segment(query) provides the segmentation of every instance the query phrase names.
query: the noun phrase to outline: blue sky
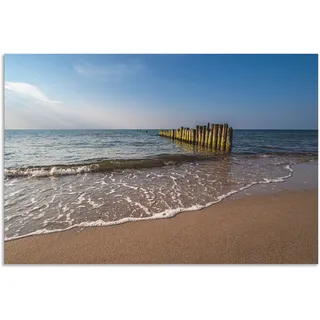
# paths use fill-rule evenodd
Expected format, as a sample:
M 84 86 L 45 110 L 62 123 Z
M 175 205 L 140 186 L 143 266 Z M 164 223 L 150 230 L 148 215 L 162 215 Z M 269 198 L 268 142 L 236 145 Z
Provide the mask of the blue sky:
M 198 124 L 227 122 L 236 129 L 316 129 L 318 125 L 318 55 L 313 55 L 5 55 L 4 63 L 5 75 L 5 129 L 53 129 L 102 128 L 174 128 L 182 126 L 194 126 Z

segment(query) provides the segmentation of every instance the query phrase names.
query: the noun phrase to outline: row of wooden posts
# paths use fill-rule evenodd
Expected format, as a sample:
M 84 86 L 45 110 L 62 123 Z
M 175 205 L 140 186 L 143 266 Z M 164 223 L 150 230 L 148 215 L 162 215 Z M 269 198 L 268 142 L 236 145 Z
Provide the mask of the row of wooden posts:
M 193 144 L 201 146 L 206 147 L 215 151 L 231 152 L 232 147 L 233 129 L 226 124 L 211 124 L 211 126 L 209 122 L 207 126 L 203 126 L 197 125 L 196 129 L 188 128 L 181 127 L 180 129 L 160 130 L 159 135 L 165 137 L 186 142 L 187 143 Z

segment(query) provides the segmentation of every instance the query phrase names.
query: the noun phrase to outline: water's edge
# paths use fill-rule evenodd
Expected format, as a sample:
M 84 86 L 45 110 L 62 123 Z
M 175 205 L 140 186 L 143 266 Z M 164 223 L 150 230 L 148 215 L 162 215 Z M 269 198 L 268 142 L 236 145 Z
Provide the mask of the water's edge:
M 131 222 L 162 219 L 171 218 L 175 217 L 179 213 L 191 211 L 197 211 L 209 207 L 213 205 L 221 202 L 222 200 L 227 199 L 236 194 L 240 194 L 254 186 L 260 185 L 277 184 L 282 183 L 286 181 L 291 179 L 295 170 L 291 166 L 287 165 L 285 169 L 289 170 L 289 174 L 285 176 L 279 177 L 275 179 L 265 179 L 261 181 L 251 183 L 247 185 L 236 190 L 232 190 L 225 194 L 218 196 L 218 200 L 210 202 L 205 205 L 196 205 L 186 208 L 179 208 L 172 210 L 168 210 L 154 215 L 149 217 L 141 217 L 143 218 L 135 217 L 128 217 L 124 218 L 114 221 L 109 221 L 107 222 L 100 219 L 95 221 L 87 222 L 81 222 L 81 223 L 72 225 L 63 229 L 56 229 L 52 230 L 42 229 L 23 235 L 10 238 L 5 238 L 4 241 L 11 241 L 31 236 L 38 235 L 42 235 L 66 231 L 76 228 L 98 227 L 105 226 L 109 226 L 122 224 L 127 222 Z

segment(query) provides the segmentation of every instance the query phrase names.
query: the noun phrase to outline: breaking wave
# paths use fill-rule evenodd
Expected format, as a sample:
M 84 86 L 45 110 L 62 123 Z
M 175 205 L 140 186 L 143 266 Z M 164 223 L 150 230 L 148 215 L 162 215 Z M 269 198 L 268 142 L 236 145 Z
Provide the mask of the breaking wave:
M 66 164 L 47 166 L 33 166 L 14 168 L 8 168 L 4 170 L 4 179 L 24 177 L 30 178 L 33 177 L 55 177 L 69 175 L 73 175 L 98 172 L 105 172 L 117 170 L 132 169 L 141 169 L 154 168 L 181 164 L 187 162 L 194 162 L 210 160 L 220 160 L 224 158 L 233 157 L 260 158 L 284 155 L 289 156 L 286 153 L 270 153 L 258 154 L 243 152 L 245 153 L 236 153 L 228 155 L 216 153 L 216 154 L 191 155 L 183 154 L 164 154 L 150 158 L 140 159 L 119 159 L 115 160 L 95 159 L 88 160 L 84 163 L 78 164 Z M 317 159 L 317 154 L 294 153 L 289 155 L 296 158 L 301 157 L 304 161 L 315 159 Z
M 4 170 L 5 178 L 28 177 L 44 177 L 57 176 L 72 175 L 95 172 L 106 172 L 115 170 L 134 169 L 152 168 L 165 166 L 194 161 L 212 160 L 214 157 L 204 156 L 182 155 L 161 155 L 157 157 L 146 159 L 129 159 L 107 160 L 99 160 L 97 158 L 95 163 L 88 163 L 65 165 L 41 166 L 10 168 Z

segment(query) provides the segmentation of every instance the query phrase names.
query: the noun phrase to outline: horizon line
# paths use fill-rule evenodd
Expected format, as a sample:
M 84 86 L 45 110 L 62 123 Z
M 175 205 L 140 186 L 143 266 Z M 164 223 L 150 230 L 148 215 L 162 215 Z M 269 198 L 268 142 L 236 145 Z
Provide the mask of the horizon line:
M 5 128 L 4 131 L 9 130 L 26 130 L 24 131 L 31 130 L 57 130 L 55 131 L 62 130 L 177 130 L 169 127 L 167 128 L 65 128 L 67 129 L 61 128 Z M 310 130 L 318 130 L 318 128 L 312 129 L 314 128 L 303 128 L 305 129 L 298 128 L 300 129 L 294 128 L 283 128 L 279 129 L 263 128 L 235 128 L 233 127 L 234 130 L 263 130 L 265 131 L 270 130 L 268 131 L 275 130 L 299 130 L 303 131 Z

